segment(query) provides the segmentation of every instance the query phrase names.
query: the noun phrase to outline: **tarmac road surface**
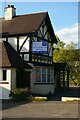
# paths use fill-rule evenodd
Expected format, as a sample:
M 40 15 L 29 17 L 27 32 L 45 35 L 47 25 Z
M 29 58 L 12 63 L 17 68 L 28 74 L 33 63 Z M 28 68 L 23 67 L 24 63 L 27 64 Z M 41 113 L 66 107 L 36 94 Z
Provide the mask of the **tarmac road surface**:
M 70 87 L 70 89 L 61 92 L 51 96 L 50 99 L 52 101 L 40 102 L 35 102 L 25 103 L 27 102 L 11 103 L 5 102 L 2 104 L 3 108 L 2 115 L 3 118 L 28 118 L 28 119 L 29 120 L 29 118 L 35 118 L 33 119 L 36 120 L 36 118 L 55 118 L 55 119 L 56 120 L 56 118 L 76 118 L 80 118 L 80 102 L 75 101 L 73 102 L 61 102 L 60 100 L 62 96 L 66 97 L 65 96 L 71 97 L 69 96 L 76 97 L 80 97 L 80 87 Z M 62 120 L 64 119 L 59 119 Z M 74 120 L 76 119 L 72 119 Z
M 28 104 L 24 103 L 13 103 L 11 106 L 11 103 L 5 103 L 5 108 L 2 112 L 2 117 L 5 118 L 79 118 L 79 107 L 80 103 L 78 102 L 63 102 L 55 101 L 57 102 L 53 101 L 48 101 L 46 102 L 38 102 L 26 103 Z

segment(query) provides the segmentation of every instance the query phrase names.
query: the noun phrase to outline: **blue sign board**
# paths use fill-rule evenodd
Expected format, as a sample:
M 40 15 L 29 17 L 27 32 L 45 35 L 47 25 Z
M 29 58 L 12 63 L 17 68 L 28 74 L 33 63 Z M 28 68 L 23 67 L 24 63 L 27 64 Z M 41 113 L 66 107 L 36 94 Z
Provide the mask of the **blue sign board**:
M 47 48 L 47 42 L 45 41 L 41 42 L 33 42 L 32 45 L 32 53 L 39 54 L 47 54 L 48 53 Z

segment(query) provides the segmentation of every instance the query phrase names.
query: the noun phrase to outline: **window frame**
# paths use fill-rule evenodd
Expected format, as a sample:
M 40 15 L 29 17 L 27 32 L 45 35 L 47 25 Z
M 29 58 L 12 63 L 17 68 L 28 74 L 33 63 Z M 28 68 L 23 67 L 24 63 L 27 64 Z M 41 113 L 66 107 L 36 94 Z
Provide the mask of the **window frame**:
M 55 82 L 52 80 L 52 76 L 51 72 L 52 74 L 51 70 L 54 70 L 50 68 L 52 67 L 50 67 L 35 67 L 35 71 L 34 69 L 35 73 L 35 83 L 53 83 Z M 41 78 L 40 76 L 41 80 L 38 82 L 36 79 L 36 74 L 40 75 L 38 74 L 40 74 Z M 42 75 L 46 75 L 46 79 L 45 82 L 42 81 Z M 40 73 L 36 73 L 36 68 L 39 68 L 40 69 Z M 44 74 L 42 71 L 43 68 L 47 69 L 46 70 L 46 72 Z M 50 75 L 50 81 L 48 81 L 48 75 Z M 49 74 L 48 72 L 48 68 L 50 69 L 50 72 Z

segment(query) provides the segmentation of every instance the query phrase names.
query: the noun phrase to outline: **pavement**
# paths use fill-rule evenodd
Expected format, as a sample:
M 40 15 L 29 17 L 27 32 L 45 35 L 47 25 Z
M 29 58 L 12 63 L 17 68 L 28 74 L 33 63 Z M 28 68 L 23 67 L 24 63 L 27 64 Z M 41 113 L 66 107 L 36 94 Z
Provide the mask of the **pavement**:
M 24 102 L 12 103 L 8 102 L 4 102 L 2 106 L 3 106 L 2 115 L 3 120 L 5 118 L 27 118 L 29 120 L 30 118 L 34 118 L 34 120 L 36 120 L 36 118 L 43 118 L 45 120 L 45 118 L 55 118 L 55 119 L 56 120 L 56 118 L 66 118 L 69 120 L 68 118 L 74 118 L 72 119 L 79 118 L 80 118 L 79 114 L 80 112 L 80 102 L 75 101 L 73 102 L 61 102 L 60 99 L 62 96 L 71 96 L 71 94 L 73 98 L 73 96 L 78 97 L 80 97 L 79 94 L 80 96 L 79 92 L 80 92 L 77 86 L 77 89 L 76 86 L 73 90 L 72 86 L 70 89 L 63 92 L 63 91 L 57 94 L 53 95 L 52 94 L 49 98 L 49 101 L 37 102 L 32 102 L 28 103 Z

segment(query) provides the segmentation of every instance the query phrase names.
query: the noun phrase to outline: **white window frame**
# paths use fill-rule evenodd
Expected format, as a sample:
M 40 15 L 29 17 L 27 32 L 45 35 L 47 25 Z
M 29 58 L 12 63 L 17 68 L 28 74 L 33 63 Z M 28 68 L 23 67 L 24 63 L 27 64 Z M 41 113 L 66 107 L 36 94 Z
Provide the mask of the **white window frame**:
M 52 80 L 51 82 L 52 76 L 51 72 L 52 73 L 51 71 L 51 67 L 35 67 L 34 73 L 35 75 L 35 83 L 54 83 L 53 82 Z M 40 74 L 41 78 L 40 82 L 37 81 L 36 78 L 36 68 L 39 68 L 40 70 Z M 42 80 L 42 76 L 43 72 L 42 74 L 42 68 L 46 68 L 46 81 L 44 82 Z M 50 74 L 50 82 L 48 82 L 48 78 L 47 75 Z M 48 68 L 50 68 L 50 73 L 48 73 Z M 39 74 L 38 72 L 37 74 Z M 53 70 L 53 69 L 52 68 L 52 70 Z M 54 74 L 53 73 L 53 75 L 54 75 Z

